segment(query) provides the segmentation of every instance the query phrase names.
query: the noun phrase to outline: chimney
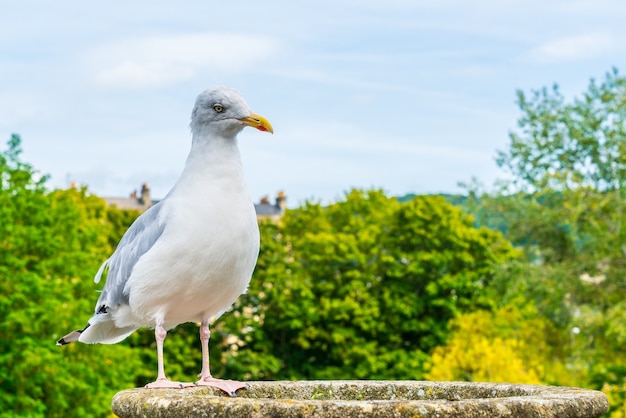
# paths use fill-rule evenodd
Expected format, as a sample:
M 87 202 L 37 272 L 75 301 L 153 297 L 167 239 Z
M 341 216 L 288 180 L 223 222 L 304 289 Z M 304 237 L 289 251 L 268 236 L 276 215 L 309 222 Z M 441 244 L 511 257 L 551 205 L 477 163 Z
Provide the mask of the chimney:
M 137 191 L 136 190 L 132 190 L 134 191 L 130 194 L 130 198 L 134 200 L 137 200 L 138 199 L 137 195 Z
M 269 197 L 267 196 L 263 196 L 260 200 L 260 204 L 270 204 Z
M 283 213 L 286 209 L 286 196 L 284 192 L 285 191 L 279 191 L 277 194 L 276 199 L 276 203 L 275 205 L 280 208 Z
M 149 184 L 145 183 L 142 185 L 140 202 L 142 205 L 147 206 L 147 207 L 152 205 L 152 202 L 150 196 L 150 191 Z

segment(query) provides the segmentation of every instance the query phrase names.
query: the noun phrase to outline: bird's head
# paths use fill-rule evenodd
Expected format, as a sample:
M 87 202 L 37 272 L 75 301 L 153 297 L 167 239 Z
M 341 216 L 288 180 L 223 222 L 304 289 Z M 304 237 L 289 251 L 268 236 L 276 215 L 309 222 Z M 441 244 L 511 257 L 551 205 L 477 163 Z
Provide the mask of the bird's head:
M 234 136 L 246 126 L 251 126 L 262 131 L 273 133 L 273 128 L 267 119 L 250 111 L 249 107 L 243 98 L 240 92 L 234 89 L 226 87 L 219 87 L 206 90 L 198 95 L 191 117 L 191 128 L 194 133 L 199 133 L 202 131 L 211 131 L 227 137 Z

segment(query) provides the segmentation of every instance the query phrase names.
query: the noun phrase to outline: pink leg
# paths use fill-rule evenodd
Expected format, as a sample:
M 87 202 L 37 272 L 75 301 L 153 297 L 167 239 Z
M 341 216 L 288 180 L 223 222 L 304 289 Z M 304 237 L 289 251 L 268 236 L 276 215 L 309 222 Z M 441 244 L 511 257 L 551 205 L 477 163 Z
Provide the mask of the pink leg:
M 162 323 L 157 323 L 155 330 L 155 338 L 157 346 L 158 368 L 157 381 L 148 384 L 144 387 L 152 389 L 157 388 L 180 388 L 192 386 L 194 385 L 191 383 L 186 383 L 167 380 L 164 370 L 163 351 L 163 344 L 168 332 L 163 327 Z
M 202 380 L 206 378 L 211 378 L 210 370 L 209 357 L 209 350 L 210 330 L 207 321 L 203 321 L 201 324 L 199 332 L 200 332 L 200 336 L 202 352 L 202 368 L 201 372 L 199 376 Z
M 239 389 L 245 388 L 247 386 L 245 383 L 229 380 L 222 380 L 213 378 L 210 373 L 209 354 L 209 346 L 210 332 L 207 319 L 201 322 L 200 331 L 200 338 L 202 346 L 202 370 L 199 376 L 200 380 L 196 382 L 196 385 L 201 386 L 209 386 L 217 388 L 225 392 L 231 396 L 236 396 L 235 392 Z

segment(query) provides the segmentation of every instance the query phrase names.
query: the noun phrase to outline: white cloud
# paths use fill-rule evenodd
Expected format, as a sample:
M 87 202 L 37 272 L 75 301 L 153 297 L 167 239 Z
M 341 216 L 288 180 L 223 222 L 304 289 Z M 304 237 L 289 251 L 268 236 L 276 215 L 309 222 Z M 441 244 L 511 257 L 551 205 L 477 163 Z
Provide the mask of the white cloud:
M 554 62 L 583 60 L 597 57 L 613 51 L 619 46 L 619 41 L 607 34 L 599 33 L 595 33 L 561 38 L 550 41 L 538 46 L 530 51 L 530 58 L 536 61 L 543 62 Z
M 148 37 L 121 41 L 100 47 L 89 53 L 88 60 L 90 66 L 94 67 L 94 79 L 97 84 L 105 86 L 136 87 L 143 87 L 166 84 L 187 80 L 194 77 L 198 72 L 207 70 L 218 71 L 241 72 L 270 56 L 279 48 L 278 42 L 269 37 L 234 34 L 196 33 L 192 34 Z

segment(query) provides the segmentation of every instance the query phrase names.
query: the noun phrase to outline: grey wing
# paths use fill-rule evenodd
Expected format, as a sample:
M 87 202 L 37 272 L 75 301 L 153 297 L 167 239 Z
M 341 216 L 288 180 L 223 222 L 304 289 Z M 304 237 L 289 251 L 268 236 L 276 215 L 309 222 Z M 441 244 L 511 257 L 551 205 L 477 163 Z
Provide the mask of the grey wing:
M 115 251 L 109 259 L 104 262 L 94 277 L 94 281 L 98 283 L 107 270 L 106 282 L 95 308 L 95 313 L 106 313 L 108 308 L 115 307 L 120 304 L 128 302 L 128 295 L 124 293 L 124 288 L 130 276 L 135 265 L 142 256 L 151 249 L 162 234 L 165 227 L 163 205 L 163 200 L 150 208 L 139 217 L 135 221 L 126 232 L 120 241 Z

